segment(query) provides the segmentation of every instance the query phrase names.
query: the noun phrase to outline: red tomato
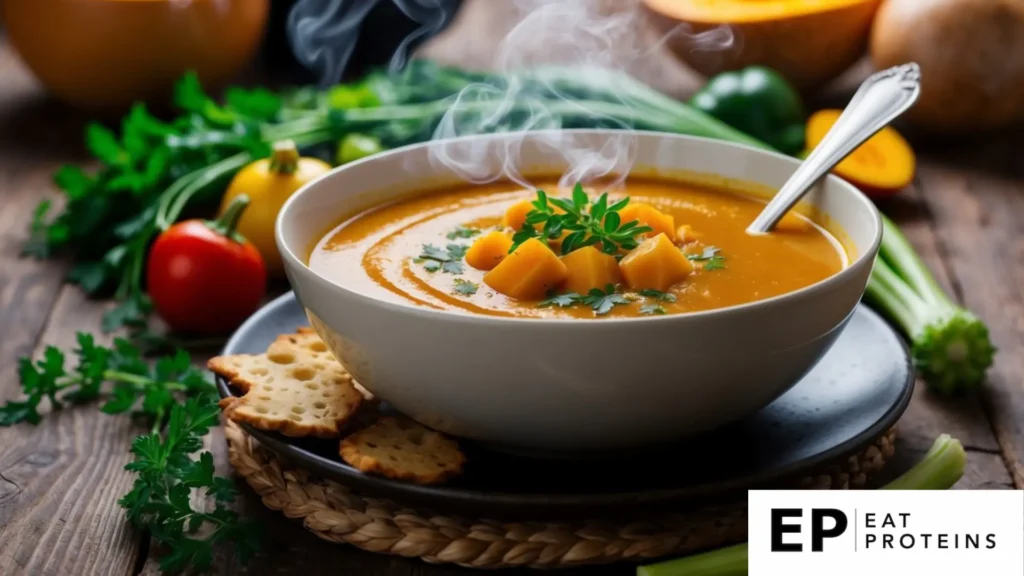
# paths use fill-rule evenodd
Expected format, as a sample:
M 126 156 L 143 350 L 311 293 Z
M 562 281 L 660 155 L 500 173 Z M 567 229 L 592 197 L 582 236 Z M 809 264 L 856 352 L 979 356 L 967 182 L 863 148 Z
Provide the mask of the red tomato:
M 147 267 L 147 290 L 158 314 L 175 332 L 209 334 L 222 334 L 235 329 L 259 307 L 266 293 L 267 272 L 261 255 L 254 246 L 234 231 L 234 226 L 248 202 L 248 197 L 239 197 L 235 209 L 227 211 L 217 223 L 197 219 L 180 222 L 170 227 L 158 237 L 150 252 Z

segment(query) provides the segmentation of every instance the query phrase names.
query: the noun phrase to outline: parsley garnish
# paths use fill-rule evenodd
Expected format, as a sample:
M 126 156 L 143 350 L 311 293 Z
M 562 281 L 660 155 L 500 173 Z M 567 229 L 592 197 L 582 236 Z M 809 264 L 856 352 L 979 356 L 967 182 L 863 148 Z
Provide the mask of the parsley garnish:
M 621 250 L 630 250 L 638 246 L 635 236 L 653 230 L 646 226 L 640 226 L 638 221 L 622 223 L 619 211 L 630 203 L 628 197 L 609 205 L 607 193 L 603 193 L 592 205 L 581 184 L 577 183 L 573 190 L 571 201 L 564 198 L 548 197 L 543 190 L 537 190 L 537 199 L 532 202 L 533 208 L 527 215 L 522 228 L 514 234 L 509 254 L 524 242 L 532 238 L 558 239 L 566 231 L 571 232 L 562 240 L 561 251 L 563 255 L 580 248 L 595 245 L 603 252 L 615 255 Z M 542 224 L 540 231 L 535 227 Z M 556 208 L 563 212 L 556 212 Z
M 23 253 L 40 258 L 52 258 L 73 253 L 76 261 L 68 278 L 90 296 L 111 296 L 124 306 L 104 317 L 104 331 L 110 331 L 129 325 L 131 341 L 145 332 L 143 326 L 153 311 L 146 303 L 146 290 L 143 280 L 147 254 L 153 239 L 195 204 L 194 199 L 207 202 L 223 191 L 224 184 L 244 165 L 269 154 L 282 105 L 281 97 L 263 88 L 249 90 L 233 87 L 226 91 L 223 105 L 206 95 L 196 74 L 187 72 L 174 87 L 174 101 L 178 114 L 167 122 L 150 113 L 143 103 L 134 104 L 116 131 L 98 123 L 87 124 L 83 136 L 85 146 L 99 168 L 93 172 L 71 165 L 60 167 L 54 174 L 54 181 L 64 194 L 63 203 L 42 200 L 33 212 Z M 331 139 L 330 134 L 304 139 L 306 145 Z M 285 137 L 296 137 L 293 130 Z
M 476 283 L 458 278 L 454 280 L 454 292 L 458 294 L 469 296 L 473 295 L 477 292 L 479 287 Z
M 671 303 L 676 301 L 675 295 L 668 293 L 652 289 L 644 289 L 639 292 L 639 294 L 645 297 Z
M 702 262 L 702 268 L 705 270 L 710 270 L 725 269 L 724 263 L 725 259 L 723 256 L 719 255 L 720 249 L 713 246 L 704 248 L 701 254 L 697 255 L 693 254 L 687 254 L 687 258 L 692 261 Z
M 622 305 L 630 303 L 628 299 L 622 295 L 615 292 L 615 285 L 608 284 L 605 290 L 597 289 L 591 289 L 587 295 L 581 299 L 581 302 L 592 307 L 597 315 L 602 315 L 608 313 L 615 305 Z
M 467 239 L 477 235 L 482 232 L 478 229 L 461 226 L 458 226 L 446 235 L 447 239 L 451 240 L 455 240 L 460 238 Z
M 538 307 L 550 307 L 554 306 L 561 307 L 570 307 L 580 302 L 583 297 L 581 295 L 574 293 L 566 293 L 562 294 L 552 295 L 538 303 Z
M 162 571 L 178 572 L 191 565 L 201 571 L 212 566 L 215 545 L 230 542 L 243 562 L 259 547 L 257 525 L 243 520 L 228 506 L 237 495 L 231 479 L 215 476 L 212 453 L 204 451 L 192 458 L 203 446 L 202 439 L 219 420 L 216 389 L 203 372 L 196 368 L 184 350 L 159 359 L 152 367 L 142 359 L 139 350 L 123 339 L 115 340 L 112 347 L 98 346 L 90 334 L 78 333 L 74 366 L 68 366 L 65 352 L 53 346 L 46 347 L 40 360 L 19 359 L 19 375 L 25 399 L 8 402 L 0 408 L 0 425 L 7 426 L 22 422 L 37 424 L 43 417 L 37 409 L 45 398 L 56 409 L 67 403 L 81 403 L 106 398 L 100 409 L 107 414 L 129 413 L 150 424 L 150 432 L 136 438 L 131 447 L 133 461 L 124 468 L 136 475 L 132 490 L 117 501 L 134 527 L 147 532 L 170 551 L 159 560 Z M 213 511 L 193 509 L 191 500 L 195 489 L 214 499 Z
M 443 249 L 437 247 L 431 244 L 424 245 L 420 256 L 415 259 L 415 262 L 424 264 L 424 269 L 430 272 L 435 272 L 442 269 L 445 273 L 456 274 L 462 274 L 464 271 L 464 267 L 461 261 L 468 249 L 468 246 L 457 244 L 449 244 Z
M 608 284 L 604 290 L 593 288 L 585 295 L 573 293 L 554 294 L 538 303 L 537 307 L 570 307 L 579 304 L 583 304 L 591 307 L 598 316 L 608 313 L 614 306 L 628 304 L 632 301 L 621 294 L 617 293 L 614 285 Z
M 110 398 L 100 409 L 107 414 L 125 413 L 134 410 L 134 414 L 146 417 L 156 425 L 161 423 L 175 403 L 175 393 L 190 396 L 204 394 L 216 396 L 215 389 L 202 373 L 191 365 L 189 355 L 181 349 L 171 356 L 161 358 L 152 369 L 141 357 L 138 350 L 125 340 L 116 339 L 112 348 L 95 345 L 92 334 L 79 333 L 77 337 L 78 346 L 74 351 L 78 364 L 72 369 L 67 368 L 64 353 L 56 347 L 47 347 L 41 359 L 34 362 L 27 357 L 19 360 L 19 376 L 26 399 L 19 401 L 10 401 L 0 408 L 0 426 L 6 426 L 25 421 L 35 424 L 43 417 L 37 410 L 44 398 L 49 400 L 53 408 L 60 408 L 66 403 L 81 403 L 99 399 L 103 383 L 111 383 Z
M 659 315 L 666 314 L 666 310 L 661 306 L 657 304 L 644 304 L 640 309 L 640 314 L 651 315 Z

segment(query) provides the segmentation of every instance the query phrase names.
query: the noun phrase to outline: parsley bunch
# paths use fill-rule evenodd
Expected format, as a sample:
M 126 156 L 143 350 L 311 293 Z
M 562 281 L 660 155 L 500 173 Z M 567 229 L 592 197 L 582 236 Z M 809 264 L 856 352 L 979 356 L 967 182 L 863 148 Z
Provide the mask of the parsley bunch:
M 127 511 L 128 518 L 136 527 L 148 530 L 157 541 L 170 551 L 160 559 L 161 570 L 176 573 L 189 565 L 203 571 L 213 564 L 213 546 L 226 542 L 232 543 L 239 558 L 245 563 L 258 549 L 260 541 L 259 527 L 252 521 L 243 520 L 227 506 L 234 501 L 237 493 L 231 481 L 214 475 L 213 454 L 204 450 L 196 461 L 190 456 L 202 448 L 202 438 L 218 421 L 219 407 L 200 398 L 191 398 L 184 404 L 175 404 L 170 412 L 165 435 L 155 432 L 137 437 L 130 447 L 135 459 L 124 468 L 137 474 L 132 490 L 118 501 L 119 505 Z M 195 510 L 190 502 L 193 490 L 205 490 L 205 496 L 213 498 L 215 505 L 212 511 Z
M 561 251 L 563 255 L 583 247 L 595 245 L 607 254 L 618 255 L 621 250 L 630 250 L 638 246 L 635 236 L 651 231 L 650 227 L 640 225 L 638 221 L 622 222 L 620 212 L 631 200 L 627 197 L 609 205 L 607 193 L 602 193 L 596 201 L 591 203 L 581 184 L 577 183 L 573 190 L 571 201 L 564 198 L 550 197 L 542 190 L 537 190 L 537 199 L 532 202 L 533 210 L 527 213 L 524 224 L 513 236 L 513 243 L 509 250 L 510 254 L 523 243 L 532 238 L 558 239 L 566 231 L 571 232 L 562 240 Z
M 9 401 L 0 408 L 0 425 L 9 426 L 21 422 L 38 423 L 43 419 L 38 407 L 46 398 L 56 410 L 68 403 L 82 403 L 106 398 L 100 408 L 105 414 L 130 414 L 150 426 L 150 432 L 136 438 L 130 449 L 135 459 L 124 468 L 137 475 L 132 490 L 118 501 L 135 527 L 149 532 L 156 541 L 169 549 L 160 562 L 162 570 L 178 571 L 190 565 L 201 570 L 211 567 L 214 544 L 232 541 L 239 556 L 245 561 L 258 547 L 258 533 L 254 524 L 242 520 L 228 506 L 237 496 L 231 480 L 215 476 L 212 453 L 203 451 L 196 460 L 191 456 L 202 449 L 202 437 L 218 422 L 217 390 L 204 373 L 195 367 L 184 350 L 158 359 L 151 367 L 128 341 L 120 338 L 109 348 L 96 344 L 92 335 L 79 332 L 74 353 L 77 362 L 69 366 L 64 351 L 52 346 L 46 348 L 40 360 L 19 359 L 19 375 L 25 399 Z M 195 489 L 214 499 L 213 511 L 192 509 L 191 497 Z
M 51 200 L 44 200 L 35 208 L 23 254 L 46 259 L 69 251 L 77 258 L 68 278 L 91 296 L 112 294 L 120 304 L 104 316 L 103 328 L 109 332 L 125 326 L 131 329 L 131 337 L 148 335 L 145 328 L 153 307 L 142 284 L 148 248 L 157 235 L 175 222 L 187 207 L 197 204 L 216 205 L 229 179 L 249 162 L 269 155 L 273 140 L 292 136 L 306 144 L 329 139 L 329 134 L 290 133 L 272 128 L 282 111 L 282 98 L 264 89 L 247 90 L 235 87 L 226 90 L 223 106 L 215 102 L 203 90 L 196 75 L 189 72 L 175 86 L 174 103 L 181 113 L 171 121 L 164 121 L 151 114 L 142 102 L 134 105 L 121 124 L 119 134 L 100 123 L 90 123 L 85 130 L 85 146 L 100 166 L 90 173 L 77 166 L 64 166 L 57 171 L 53 179 L 65 196 L 61 212 L 54 214 Z

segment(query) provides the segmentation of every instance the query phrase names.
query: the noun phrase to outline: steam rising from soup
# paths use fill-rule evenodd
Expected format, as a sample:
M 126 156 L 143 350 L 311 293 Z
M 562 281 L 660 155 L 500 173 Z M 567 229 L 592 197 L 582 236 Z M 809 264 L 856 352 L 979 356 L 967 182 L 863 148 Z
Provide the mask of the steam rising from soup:
M 569 65 L 583 74 L 599 75 L 608 71 L 629 71 L 639 66 L 671 36 L 685 35 L 694 51 L 725 51 L 737 41 L 733 30 L 725 26 L 694 34 L 684 23 L 659 38 L 647 33 L 639 3 L 610 0 L 504 0 L 486 3 L 496 19 L 513 21 L 487 68 L 500 73 L 503 82 L 471 84 L 450 100 L 450 106 L 433 133 L 432 160 L 469 183 L 481 184 L 509 180 L 531 190 L 538 185 L 525 176 L 519 153 L 522 139 L 507 139 L 489 144 L 474 140 L 452 141 L 456 137 L 490 133 L 547 130 L 545 139 L 554 159 L 562 158 L 569 167 L 558 180 L 561 187 L 600 181 L 612 189 L 620 185 L 632 169 L 636 152 L 635 125 L 602 114 L 598 108 L 586 109 L 604 127 L 623 131 L 597 149 L 558 129 L 569 127 L 549 103 L 527 95 L 520 70 L 551 64 Z M 392 1 L 421 27 L 397 48 L 388 67 L 395 73 L 409 60 L 408 47 L 415 38 L 435 33 L 449 18 L 449 5 L 439 0 L 300 0 L 289 15 L 288 31 L 298 59 L 318 72 L 324 85 L 340 80 L 358 39 L 362 22 L 380 1 Z M 533 78 L 547 93 L 575 106 L 583 106 L 578 98 L 570 98 L 556 82 Z M 491 20 L 480 34 L 501 33 L 504 22 Z M 618 103 L 639 110 L 628 98 Z M 464 2 L 464 11 L 481 6 Z

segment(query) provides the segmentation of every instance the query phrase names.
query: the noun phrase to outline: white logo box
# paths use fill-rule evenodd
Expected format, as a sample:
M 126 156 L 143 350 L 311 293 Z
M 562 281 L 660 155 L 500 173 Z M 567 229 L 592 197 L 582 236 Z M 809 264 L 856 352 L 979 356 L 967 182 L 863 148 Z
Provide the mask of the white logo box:
M 860 490 L 846 491 L 800 490 L 753 490 L 748 493 L 749 571 L 750 576 L 881 576 L 885 575 L 970 576 L 1024 576 L 1024 491 L 1006 490 L 973 491 L 961 490 L 914 491 Z

